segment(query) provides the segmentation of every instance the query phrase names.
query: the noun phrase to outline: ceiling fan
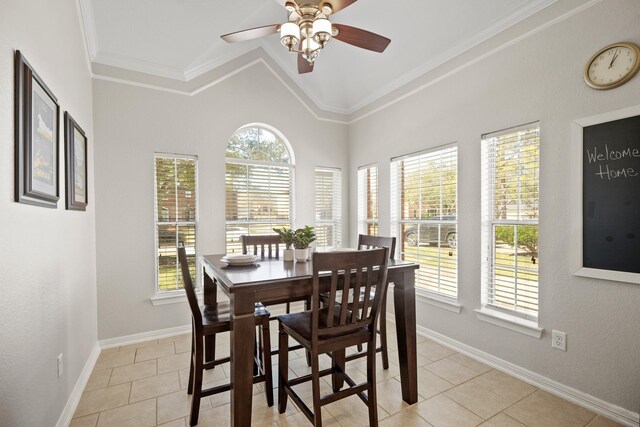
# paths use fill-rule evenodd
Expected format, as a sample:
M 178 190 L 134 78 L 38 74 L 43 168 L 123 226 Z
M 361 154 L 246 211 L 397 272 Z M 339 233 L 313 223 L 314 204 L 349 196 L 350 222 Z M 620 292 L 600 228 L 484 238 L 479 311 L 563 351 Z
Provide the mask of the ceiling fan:
M 383 52 L 389 44 L 391 40 L 380 35 L 361 29 L 341 24 L 334 24 L 329 21 L 328 17 L 358 1 L 356 0 L 321 0 L 316 2 L 304 0 L 287 0 L 284 6 L 287 11 L 288 19 L 284 24 L 275 24 L 253 28 L 222 35 L 222 39 L 229 43 L 245 41 L 266 36 L 280 32 L 281 43 L 290 51 L 298 54 L 298 70 L 300 74 L 307 73 L 313 71 L 315 61 L 321 49 L 333 38 L 354 46 L 377 52 Z

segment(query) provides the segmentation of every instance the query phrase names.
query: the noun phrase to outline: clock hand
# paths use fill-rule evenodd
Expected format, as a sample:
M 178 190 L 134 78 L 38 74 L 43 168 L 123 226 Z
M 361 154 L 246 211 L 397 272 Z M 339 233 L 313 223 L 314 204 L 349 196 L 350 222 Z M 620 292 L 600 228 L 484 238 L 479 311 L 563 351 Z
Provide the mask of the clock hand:
M 616 59 L 618 55 L 618 50 L 617 48 L 612 59 L 608 68 L 611 69 L 612 66 Z

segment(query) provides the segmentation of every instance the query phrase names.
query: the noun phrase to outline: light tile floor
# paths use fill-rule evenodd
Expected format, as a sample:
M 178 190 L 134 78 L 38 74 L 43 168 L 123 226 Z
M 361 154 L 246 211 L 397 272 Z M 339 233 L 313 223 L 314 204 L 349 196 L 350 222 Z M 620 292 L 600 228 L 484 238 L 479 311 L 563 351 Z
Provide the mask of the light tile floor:
M 619 424 L 512 377 L 423 337 L 418 336 L 418 371 L 419 401 L 412 406 L 402 402 L 395 334 L 389 334 L 391 369 L 382 371 L 379 357 L 377 375 L 378 413 L 381 426 L 519 427 L 567 427 L 574 426 L 607 427 Z M 186 392 L 188 378 L 190 335 L 186 334 L 102 351 L 83 394 L 71 423 L 71 427 L 142 426 L 187 427 L 191 399 Z M 277 405 L 267 407 L 261 383 L 254 387 L 252 418 L 254 426 L 307 426 L 311 424 L 290 400 L 285 414 L 278 414 Z M 366 406 L 355 396 L 323 407 L 323 425 L 346 427 L 368 425 Z M 199 426 L 221 427 L 229 424 L 229 392 L 204 398 L 201 403 Z M 205 373 L 205 386 L 228 382 L 229 366 L 223 365 Z M 309 372 L 303 352 L 290 353 L 290 377 Z M 365 379 L 365 360 L 360 359 L 347 364 L 347 372 L 357 381 Z M 228 334 L 223 334 L 217 339 L 216 352 L 228 354 L 229 346 Z M 306 402 L 310 402 L 310 384 L 296 386 Z M 272 344 L 277 342 L 276 323 L 272 322 Z M 278 363 L 277 356 L 273 360 L 275 378 Z M 330 391 L 329 383 L 324 382 L 325 391 Z M 392 323 L 388 330 L 395 330 Z M 274 394 L 277 401 L 277 389 Z

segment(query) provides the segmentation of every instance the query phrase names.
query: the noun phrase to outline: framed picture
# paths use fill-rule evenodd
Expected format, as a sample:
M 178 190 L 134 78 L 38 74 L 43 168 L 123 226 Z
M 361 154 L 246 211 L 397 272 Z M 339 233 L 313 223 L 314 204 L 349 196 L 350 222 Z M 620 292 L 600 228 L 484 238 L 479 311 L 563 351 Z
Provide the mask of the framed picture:
M 85 211 L 88 203 L 87 187 L 87 177 L 88 173 L 87 164 L 87 139 L 85 133 L 67 111 L 64 115 L 65 137 L 66 177 L 66 209 L 71 210 L 78 210 Z
M 15 57 L 15 198 L 16 202 L 24 203 L 57 209 L 57 202 L 59 198 L 58 158 L 59 148 L 59 107 L 57 103 L 57 99 L 20 52 L 16 50 Z
M 571 148 L 572 182 L 571 241 L 574 242 L 570 256 L 572 269 L 577 276 L 640 284 L 640 105 L 630 107 L 572 121 L 573 142 Z

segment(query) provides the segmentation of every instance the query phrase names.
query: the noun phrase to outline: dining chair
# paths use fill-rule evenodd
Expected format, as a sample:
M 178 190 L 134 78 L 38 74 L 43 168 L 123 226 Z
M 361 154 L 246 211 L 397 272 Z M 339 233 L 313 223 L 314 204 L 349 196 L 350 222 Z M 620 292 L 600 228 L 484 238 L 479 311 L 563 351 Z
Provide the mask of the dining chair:
M 241 235 L 242 249 L 242 254 L 248 254 L 250 247 L 253 247 L 253 255 L 258 255 L 258 248 L 260 248 L 260 255 L 262 259 L 265 259 L 265 248 L 267 251 L 267 258 L 271 259 L 272 258 L 279 259 L 279 245 L 282 243 L 280 235 Z
M 279 246 L 282 242 L 280 235 L 241 235 L 242 249 L 242 254 L 248 254 L 252 246 L 253 248 L 253 254 L 257 256 L 258 254 L 258 248 L 260 248 L 260 255 L 262 259 L 265 259 L 265 252 L 268 259 L 279 259 Z M 285 303 L 285 312 L 290 314 L 291 304 L 292 300 L 288 300 L 284 301 L 271 303 L 274 304 Z M 296 301 L 306 301 L 306 299 L 299 299 Z
M 187 393 L 192 395 L 190 414 L 190 426 L 197 425 L 201 398 L 230 390 L 232 384 L 223 384 L 202 390 L 203 371 L 224 363 L 230 362 L 230 357 L 219 358 L 208 362 L 203 362 L 203 340 L 207 337 L 220 333 L 231 331 L 230 305 L 228 301 L 218 302 L 214 305 L 200 306 L 197 299 L 190 274 L 186 252 L 183 242 L 181 240 L 178 245 L 178 256 L 185 290 L 192 315 L 192 337 L 191 358 Z M 256 373 L 253 377 L 253 383 L 265 382 L 265 392 L 268 406 L 273 406 L 273 392 L 270 343 L 269 318 L 269 312 L 263 305 L 258 303 L 255 308 L 254 314 L 255 322 L 261 333 L 261 344 L 254 343 L 255 361 Z
M 389 248 L 389 259 L 394 260 L 396 244 L 396 237 L 387 237 L 359 234 L 357 250 L 368 249 L 381 248 L 385 247 Z M 378 332 L 380 335 L 380 345 L 375 351 L 381 353 L 383 370 L 389 369 L 388 346 L 387 341 L 386 296 L 385 292 L 379 317 L 379 325 Z M 357 345 L 358 352 L 347 356 L 346 360 L 348 361 L 364 357 L 366 357 L 366 353 L 362 352 L 362 345 Z M 349 299 L 350 309 L 353 302 L 353 292 L 351 290 Z M 326 304 L 327 294 L 321 294 L 321 300 Z M 363 295 L 361 294 L 359 299 L 361 305 L 363 301 Z
M 286 411 L 288 396 L 315 426 L 322 426 L 321 406 L 355 394 L 368 406 L 369 426 L 377 426 L 376 368 L 376 325 L 387 288 L 387 271 L 389 259 L 389 248 L 362 251 L 318 253 L 314 254 L 313 265 L 311 310 L 279 316 L 279 365 L 278 380 L 279 414 Z M 290 336 L 311 353 L 311 373 L 290 380 L 286 346 Z M 367 354 L 366 381 L 357 385 L 345 371 L 344 356 L 347 347 L 367 343 Z M 312 383 L 313 411 L 307 406 L 292 387 L 308 381 Z M 333 393 L 320 397 L 320 377 L 333 374 Z M 332 359 L 331 368 L 319 371 L 319 355 L 329 353 Z M 348 305 L 349 288 L 354 289 L 356 295 L 363 295 L 362 304 Z M 324 291 L 329 286 L 327 304 L 320 305 L 321 283 Z M 347 382 L 348 388 L 340 389 L 343 382 Z

